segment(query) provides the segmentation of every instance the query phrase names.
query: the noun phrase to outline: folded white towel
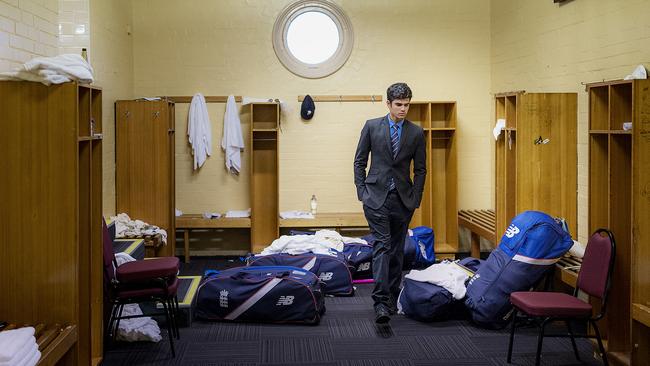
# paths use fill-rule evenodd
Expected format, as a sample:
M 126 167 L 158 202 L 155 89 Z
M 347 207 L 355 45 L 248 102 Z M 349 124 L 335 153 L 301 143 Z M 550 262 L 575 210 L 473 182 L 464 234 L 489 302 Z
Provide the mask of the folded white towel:
M 250 217 L 251 213 L 251 209 L 250 208 L 246 210 L 234 210 L 228 211 L 225 213 L 225 217 L 228 218 L 245 218 Z
M 34 339 L 27 342 L 24 347 L 20 352 L 15 354 L 11 360 L 4 362 L 0 362 L 0 366 L 16 366 L 29 365 L 33 365 L 37 362 L 31 360 L 37 355 L 40 359 L 40 353 L 35 339 Z M 38 358 L 35 360 L 38 361 Z
M 217 212 L 204 212 L 203 215 L 204 218 L 207 219 L 216 219 L 221 217 L 221 214 Z
M 13 71 L 0 73 L 0 80 L 23 80 L 40 82 L 46 85 L 55 84 L 60 84 L 65 82 L 74 81 L 87 84 L 93 82 L 93 70 L 89 63 L 79 55 L 75 54 L 63 54 L 52 57 L 37 57 L 27 62 Z
M 34 335 L 35 329 L 31 326 L 22 328 L 0 332 L 0 362 L 6 362 L 12 359 L 15 355 L 21 351 L 25 344 L 33 343 L 35 342 Z
M 37 347 L 33 352 L 29 353 L 31 357 L 29 359 L 25 359 L 24 363 L 17 365 L 18 366 L 35 366 L 39 361 L 41 357 L 41 354 Z
M 288 211 L 280 212 L 280 218 L 285 219 L 315 219 L 314 215 L 309 212 L 303 211 L 294 210 L 292 211 Z

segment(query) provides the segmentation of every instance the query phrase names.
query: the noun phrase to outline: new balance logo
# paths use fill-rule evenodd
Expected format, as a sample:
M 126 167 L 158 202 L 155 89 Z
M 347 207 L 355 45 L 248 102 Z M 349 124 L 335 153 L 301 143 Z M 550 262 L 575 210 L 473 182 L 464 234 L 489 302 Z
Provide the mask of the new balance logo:
M 323 281 L 327 281 L 331 280 L 333 276 L 333 272 L 322 272 L 319 277 L 319 279 Z
M 357 270 L 360 271 L 366 271 L 370 269 L 371 262 L 365 262 L 360 264 Z
M 276 306 L 280 306 L 285 305 L 283 306 L 291 305 L 293 302 L 295 297 L 290 295 L 288 296 L 280 296 L 276 304 Z
M 227 290 L 223 290 L 221 291 L 220 292 L 219 303 L 220 307 L 227 308 L 228 306 L 228 296 L 229 292 Z
M 507 229 L 505 233 L 505 236 L 509 238 L 511 238 L 513 237 L 520 232 L 520 229 L 513 224 L 511 224 Z

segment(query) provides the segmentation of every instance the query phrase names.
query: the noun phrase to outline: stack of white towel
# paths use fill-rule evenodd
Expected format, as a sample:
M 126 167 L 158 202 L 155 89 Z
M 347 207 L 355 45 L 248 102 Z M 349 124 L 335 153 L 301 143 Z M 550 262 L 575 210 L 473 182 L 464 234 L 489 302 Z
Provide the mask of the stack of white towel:
M 40 359 L 41 355 L 38 349 L 38 345 L 34 336 L 35 330 L 32 326 L 18 329 L 0 332 L 0 366 L 35 366 Z
M 40 82 L 46 85 L 55 84 L 59 84 L 72 81 L 77 81 L 84 84 L 88 84 L 93 82 L 93 70 L 89 63 L 79 55 L 75 54 L 64 54 L 59 56 L 49 57 L 37 57 L 27 62 L 13 71 L 0 73 L 0 80 L 22 80 Z

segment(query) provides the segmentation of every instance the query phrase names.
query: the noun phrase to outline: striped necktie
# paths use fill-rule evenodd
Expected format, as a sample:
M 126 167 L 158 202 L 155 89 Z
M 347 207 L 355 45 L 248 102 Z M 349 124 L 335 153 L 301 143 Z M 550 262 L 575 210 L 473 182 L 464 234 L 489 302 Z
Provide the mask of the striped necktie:
M 399 147 L 399 138 L 398 127 L 396 124 L 391 127 L 391 143 L 393 158 L 394 159 L 396 158 Z
M 397 124 L 394 124 L 391 128 L 391 144 L 393 159 L 395 159 L 397 155 L 397 153 L 399 149 L 399 129 Z M 395 189 L 395 183 L 393 178 L 392 176 L 389 182 L 389 191 Z

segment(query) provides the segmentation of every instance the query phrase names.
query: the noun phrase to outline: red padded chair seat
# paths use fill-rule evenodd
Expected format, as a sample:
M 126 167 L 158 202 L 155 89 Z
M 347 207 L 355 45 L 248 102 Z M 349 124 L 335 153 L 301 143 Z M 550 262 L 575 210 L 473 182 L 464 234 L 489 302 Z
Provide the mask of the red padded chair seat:
M 116 269 L 116 278 L 119 282 L 123 283 L 145 281 L 149 281 L 153 278 L 160 277 L 170 277 L 178 275 L 179 265 L 179 259 L 176 257 L 162 257 L 154 259 L 128 262 L 121 265 Z
M 131 299 L 135 298 L 152 297 L 165 297 L 170 295 L 174 295 L 177 293 L 179 282 L 178 278 L 174 278 L 174 280 L 169 284 L 167 288 L 155 287 L 151 287 L 139 289 L 128 289 L 118 290 L 117 295 L 120 298 L 124 299 L 128 298 Z
M 592 313 L 592 306 L 577 298 L 568 294 L 551 292 L 513 292 L 510 297 L 510 302 L 516 307 L 526 313 L 533 316 L 571 317 L 589 317 Z

